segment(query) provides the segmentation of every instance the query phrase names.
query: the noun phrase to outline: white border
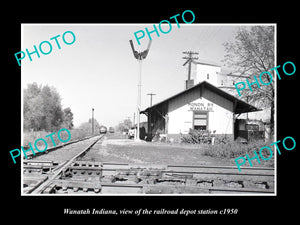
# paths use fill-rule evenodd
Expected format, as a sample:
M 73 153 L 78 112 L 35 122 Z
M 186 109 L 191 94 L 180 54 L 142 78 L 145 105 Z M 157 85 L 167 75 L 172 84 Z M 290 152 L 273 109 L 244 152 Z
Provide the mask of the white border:
M 258 194 L 242 194 L 244 193 L 238 194 L 201 194 L 82 194 L 84 195 L 78 194 L 23 194 L 23 157 L 21 153 L 21 196 L 77 196 L 98 196 L 96 197 L 106 196 L 157 196 L 161 197 L 166 196 L 225 196 L 277 196 L 277 153 L 275 145 L 274 148 L 274 193 Z M 69 24 L 65 23 L 61 24 L 45 23 L 21 23 L 21 48 L 22 50 L 24 45 L 23 34 L 24 30 L 24 26 L 28 25 L 35 26 L 47 25 L 48 26 L 96 26 L 137 26 L 152 25 L 152 23 L 130 23 L 125 24 L 113 23 L 114 24 L 100 23 L 91 24 L 89 23 L 74 23 Z M 180 26 L 274 26 L 274 65 L 277 66 L 277 23 L 228 23 L 224 24 L 220 23 L 202 23 L 204 24 L 196 23 L 190 24 L 180 24 Z M 277 76 L 273 76 L 275 77 L 275 95 L 274 102 L 275 100 L 274 111 L 274 120 L 275 142 L 277 139 Z M 23 147 L 23 90 L 21 90 L 21 143 Z M 21 88 L 23 88 L 22 69 L 21 65 Z M 172 23 L 172 25 L 176 25 L 176 23 Z

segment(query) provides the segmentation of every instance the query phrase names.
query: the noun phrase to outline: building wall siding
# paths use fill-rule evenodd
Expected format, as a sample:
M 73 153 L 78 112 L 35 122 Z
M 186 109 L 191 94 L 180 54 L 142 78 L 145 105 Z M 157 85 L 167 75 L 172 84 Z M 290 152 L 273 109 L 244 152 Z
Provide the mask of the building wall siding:
M 233 102 L 232 102 L 227 99 L 226 99 L 220 95 L 217 94 L 208 89 L 204 88 L 203 87 L 203 91 L 202 96 L 207 99 L 220 106 L 228 110 L 229 111 L 233 112 Z
M 199 98 L 200 98 L 200 90 L 201 89 L 197 88 L 193 90 L 192 90 L 189 92 L 183 94 L 175 98 L 170 100 L 169 103 L 168 107 L 168 111 L 171 112 L 174 110 L 178 109 L 178 108 L 183 106 Z
M 217 66 L 210 65 L 196 64 L 197 65 L 196 74 L 196 84 L 201 82 L 206 81 L 216 86 L 218 86 L 220 85 L 219 78 L 219 74 L 221 71 L 221 67 Z
M 208 110 L 208 130 L 212 131 L 216 130 L 216 134 L 233 134 L 233 115 L 231 111 L 218 105 L 211 101 L 203 97 L 202 98 L 198 97 L 198 98 L 192 101 L 188 101 L 183 105 L 177 108 L 173 108 L 173 110 L 168 112 L 168 134 L 180 134 L 178 133 L 187 134 L 189 131 L 189 129 L 193 129 L 193 110 L 207 111 L 207 108 L 194 108 L 190 105 L 202 105 L 206 106 L 208 105 L 213 107 Z M 230 108 L 228 104 L 227 108 Z M 174 102 L 172 108 L 175 104 Z

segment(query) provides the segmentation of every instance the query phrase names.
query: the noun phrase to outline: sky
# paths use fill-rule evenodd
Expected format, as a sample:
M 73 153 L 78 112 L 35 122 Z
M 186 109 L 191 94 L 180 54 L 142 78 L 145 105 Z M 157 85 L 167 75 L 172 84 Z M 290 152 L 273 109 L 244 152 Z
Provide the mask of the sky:
M 137 51 L 142 51 L 147 47 L 149 39 L 146 34 L 141 40 L 141 45 L 137 44 L 134 33 L 147 27 L 151 32 L 153 24 L 147 24 L 22 24 L 21 50 L 35 51 L 33 45 L 38 48 L 41 42 L 48 41 L 52 44 L 52 52 L 47 55 L 40 54 L 40 58 L 35 54 L 31 55 L 32 61 L 26 56 L 22 61 L 21 71 L 22 89 L 26 88 L 27 84 L 35 82 L 40 85 L 47 85 L 55 87 L 61 96 L 63 108 L 70 107 L 74 115 L 73 121 L 75 128 L 92 117 L 92 108 L 94 108 L 94 117 L 101 124 L 113 127 L 128 117 L 132 120 L 137 107 L 138 62 L 133 55 L 129 42 L 131 38 Z M 180 24 L 180 28 L 174 23 L 170 32 L 166 34 L 160 33 L 159 38 L 155 32 L 151 34 L 152 42 L 148 56 L 142 63 L 142 79 L 141 110 L 146 109 L 150 104 L 150 97 L 147 93 L 156 93 L 153 97 L 153 105 L 175 94 L 184 90 L 184 83 L 187 78 L 187 66 L 182 66 L 185 62 L 183 51 L 190 51 L 198 52 L 199 60 L 211 61 L 223 65 L 222 60 L 225 54 L 223 43 L 234 40 L 235 35 L 240 25 L 226 24 Z M 66 45 L 62 39 L 62 35 L 67 31 L 71 31 L 75 34 L 76 40 L 72 45 Z M 56 35 L 62 49 L 58 49 L 55 40 L 49 40 Z M 73 41 L 70 34 L 65 36 L 68 42 Z M 43 51 L 47 51 L 47 44 L 43 44 Z M 140 121 L 146 121 L 146 116 L 142 115 Z M 164 31 L 169 27 L 163 27 Z

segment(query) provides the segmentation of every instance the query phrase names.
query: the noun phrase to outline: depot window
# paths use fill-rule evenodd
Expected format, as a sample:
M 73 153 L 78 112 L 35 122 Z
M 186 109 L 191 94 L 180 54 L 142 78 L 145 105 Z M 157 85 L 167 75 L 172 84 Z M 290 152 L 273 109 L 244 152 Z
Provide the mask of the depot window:
M 193 118 L 193 129 L 198 130 L 207 130 L 208 126 L 208 112 L 202 112 L 194 111 Z

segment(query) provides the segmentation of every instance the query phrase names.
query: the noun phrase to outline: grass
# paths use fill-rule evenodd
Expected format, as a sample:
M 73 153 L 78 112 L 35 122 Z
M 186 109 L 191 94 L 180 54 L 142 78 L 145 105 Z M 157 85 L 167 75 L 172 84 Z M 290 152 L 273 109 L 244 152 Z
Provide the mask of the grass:
M 34 144 L 36 140 L 40 138 L 44 139 L 47 143 L 48 147 L 49 148 L 54 146 L 50 136 L 48 137 L 44 137 L 54 132 L 38 131 L 34 131 L 32 132 L 24 132 L 23 135 L 23 147 L 25 148 L 29 148 L 29 142 L 34 148 Z M 70 141 L 75 140 L 86 137 L 86 136 L 90 136 L 92 134 L 87 134 L 84 130 L 76 129 L 73 129 L 69 130 L 71 134 L 71 138 Z M 52 136 L 55 144 L 57 145 L 61 145 L 63 143 L 59 140 L 57 135 L 58 131 L 53 135 Z M 67 140 L 69 136 L 67 132 L 63 130 L 60 134 L 61 139 L 63 140 Z M 38 141 L 37 143 L 37 147 L 42 150 L 46 147 L 43 141 Z
M 234 141 L 230 141 L 225 144 L 217 144 L 213 145 L 207 144 L 171 143 L 163 143 L 161 142 L 149 143 L 138 145 L 113 145 L 101 146 L 101 150 L 92 150 L 88 154 L 87 160 L 106 161 L 137 163 L 174 164 L 203 165 L 209 164 L 220 165 L 235 165 L 234 159 L 241 156 L 245 157 L 247 153 L 251 159 L 254 155 L 254 149 L 259 155 L 259 149 L 264 146 L 269 146 L 270 143 L 266 143 L 262 141 L 252 142 L 248 144 L 242 144 Z M 44 137 L 52 132 L 41 131 L 36 132 L 25 132 L 23 146 L 28 147 L 29 141 L 34 147 L 34 143 L 38 138 L 42 138 L 46 140 L 49 148 L 53 146 L 53 144 L 50 137 Z M 71 130 L 71 141 L 91 135 L 82 130 L 76 129 Z M 274 167 L 274 155 L 272 158 L 266 161 L 262 159 L 260 164 L 258 164 L 257 160 L 252 160 L 253 166 L 265 166 Z M 108 139 L 126 139 L 126 136 L 116 133 L 112 134 L 107 134 Z M 57 146 L 63 143 L 58 139 L 57 132 L 53 137 Z M 45 146 L 43 141 L 37 142 L 38 148 L 42 150 Z M 64 141 L 68 138 L 68 134 L 65 132 L 61 132 L 61 137 Z M 269 154 L 267 151 L 263 151 L 263 157 L 268 158 Z
M 261 140 L 253 141 L 247 144 L 242 143 L 232 140 L 225 136 L 217 136 L 215 139 L 215 144 L 213 145 L 208 144 L 204 145 L 202 143 L 210 143 L 210 133 L 202 131 L 193 130 L 189 134 L 181 136 L 181 142 L 192 145 L 197 145 L 201 144 L 204 149 L 203 155 L 212 157 L 216 158 L 229 159 L 234 159 L 238 157 L 245 157 L 247 153 L 247 155 L 251 158 L 255 156 L 254 151 L 258 154 L 260 149 L 265 146 L 269 146 L 271 142 L 267 143 Z M 269 166 L 274 166 L 274 157 L 270 158 L 272 159 L 266 160 L 260 160 L 261 164 Z M 264 149 L 261 154 L 262 154 L 264 158 L 269 158 L 270 154 L 268 150 Z M 251 160 L 252 164 L 259 164 L 257 160 Z
M 213 145 L 209 144 L 173 143 L 154 142 L 140 145 L 108 145 L 105 150 L 106 156 L 110 156 L 109 160 L 121 161 L 123 160 L 133 162 L 139 162 L 163 164 L 169 163 L 186 164 L 200 164 L 231 165 L 235 165 L 234 159 L 241 156 L 245 157 L 247 153 L 250 158 L 254 157 L 254 150 L 259 154 L 259 149 L 265 146 L 270 146 L 270 143 L 262 141 L 251 142 L 247 144 L 227 140 L 226 144 L 217 144 Z M 261 159 L 259 164 L 256 159 L 251 161 L 254 166 L 263 166 L 274 167 L 274 155 L 272 158 L 266 161 Z M 265 158 L 269 158 L 269 152 L 264 149 L 262 153 Z M 248 161 L 245 166 L 249 165 Z
M 216 165 L 232 165 L 232 162 L 230 162 L 226 159 L 224 160 L 219 158 L 207 156 L 204 155 L 205 145 L 196 145 L 161 143 L 153 143 L 149 142 L 136 144 L 131 140 L 126 141 L 126 143 L 122 144 L 115 144 L 113 139 L 104 145 L 100 144 L 96 146 L 88 152 L 84 159 L 85 160 L 92 160 L 106 162 L 118 162 L 122 163 L 145 164 L 167 165 L 170 164 L 193 165 L 207 165 L 211 164 Z M 107 139 L 111 139 L 109 135 Z
M 238 142 L 232 141 L 231 141 L 225 144 L 218 144 L 206 146 L 205 150 L 204 151 L 204 155 L 213 157 L 222 158 L 234 159 L 241 156 L 245 157 L 247 153 L 250 158 L 255 157 L 254 152 L 255 150 L 259 156 L 259 149 L 265 146 L 270 146 L 270 143 L 262 141 L 254 141 L 247 144 L 243 144 Z M 264 160 L 260 160 L 260 165 L 264 165 L 266 166 L 273 167 L 274 165 L 274 155 L 272 158 L 266 161 Z M 266 150 L 261 152 L 265 159 L 266 158 L 270 156 L 268 151 Z M 257 166 L 259 163 L 255 160 L 250 161 Z

